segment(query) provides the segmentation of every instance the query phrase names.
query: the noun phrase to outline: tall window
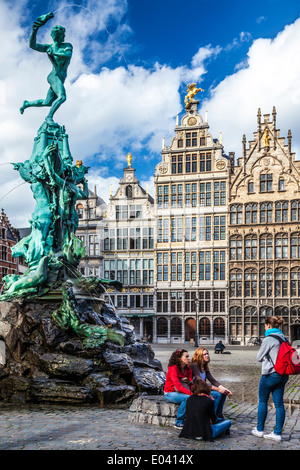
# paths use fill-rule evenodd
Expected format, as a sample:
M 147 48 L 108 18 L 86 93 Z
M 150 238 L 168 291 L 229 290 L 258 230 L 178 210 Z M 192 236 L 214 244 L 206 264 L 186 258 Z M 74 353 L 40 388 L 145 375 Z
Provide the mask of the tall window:
M 272 236 L 270 235 L 263 235 L 260 237 L 259 244 L 259 258 L 262 259 L 272 259 L 272 249 L 273 251 L 272 242 Z
M 256 270 L 252 269 L 246 269 L 244 275 L 244 296 L 247 297 L 256 297 L 257 293 L 257 274 Z
M 172 252 L 171 255 L 171 280 L 174 281 L 182 281 L 182 263 L 183 261 L 182 256 L 182 252 Z
M 213 272 L 214 280 L 225 280 L 225 250 L 219 250 L 213 252 Z
M 224 205 L 226 204 L 226 182 L 224 181 L 220 181 L 222 182 L 215 182 L 214 185 L 214 204 L 215 206 Z
M 286 222 L 288 219 L 288 203 L 286 202 L 276 202 L 275 207 L 275 222 Z
M 294 221 L 300 221 L 300 201 L 292 201 L 291 206 L 291 220 Z
M 233 224 L 242 224 L 242 205 L 232 205 L 230 208 L 230 223 Z
M 209 251 L 200 251 L 199 254 L 199 280 L 210 280 L 211 278 L 211 252 Z
M 205 153 L 200 153 L 200 172 L 211 171 L 211 153 L 209 152 Z
M 208 318 L 204 317 L 205 318 L 201 318 L 199 322 L 199 334 L 202 336 L 209 336 L 210 334 L 210 321 Z
M 273 175 L 268 173 L 269 174 L 261 174 L 260 177 L 260 192 L 268 192 L 272 191 L 272 185 Z
M 185 185 L 185 205 L 188 207 L 193 206 L 191 207 L 196 207 L 197 205 L 197 183 L 193 183 L 191 184 L 189 183 Z
M 229 293 L 230 297 L 241 297 L 242 295 L 242 271 L 240 270 L 232 270 L 230 271 L 229 280 L 230 278 L 229 287 Z
M 294 297 L 300 297 L 300 268 L 297 268 L 291 271 L 291 296 Z
M 278 259 L 287 259 L 288 257 L 288 238 L 287 234 L 277 234 L 275 238 L 275 258 Z
M 200 206 L 211 206 L 212 190 L 211 182 L 206 182 L 208 183 L 200 183 Z
M 245 223 L 248 224 L 256 223 L 257 221 L 257 204 L 255 203 L 251 204 L 246 204 L 245 209 Z
M 242 258 L 242 238 L 240 237 L 232 237 L 230 240 L 230 259 L 233 260 L 241 260 Z
M 161 252 L 157 254 L 157 280 L 160 281 L 167 281 L 168 279 L 168 253 L 161 253 Z
M 268 223 L 272 222 L 273 204 L 271 203 L 261 203 L 260 206 L 260 223 Z
M 214 240 L 225 240 L 226 231 L 225 230 L 225 216 L 214 216 Z
M 157 312 L 160 313 L 167 313 L 168 311 L 168 292 L 163 292 L 159 291 L 158 293 L 157 291 Z
M 183 172 L 183 156 L 181 155 L 173 155 L 172 158 L 172 174 L 182 174 Z
M 291 236 L 291 258 L 300 258 L 300 233 L 293 233 Z
M 172 292 L 170 293 L 171 297 L 171 312 L 173 313 L 182 312 L 182 292 Z
M 272 271 L 269 269 L 263 269 L 260 271 L 259 290 L 259 296 L 262 297 L 268 297 L 268 298 L 272 297 L 273 289 L 272 287 L 273 283 L 273 278 Z
M 250 235 L 245 237 L 245 247 L 244 252 L 245 250 L 245 260 L 256 259 L 257 259 L 257 237 L 255 236 Z
M 278 268 L 275 272 L 275 297 L 287 297 L 288 293 L 288 271 L 283 268 Z
M 185 241 L 195 241 L 197 237 L 197 218 L 195 217 L 186 217 L 185 220 Z
M 192 281 L 196 280 L 196 251 L 188 252 L 188 250 L 185 254 L 185 280 L 187 281 L 192 280 Z

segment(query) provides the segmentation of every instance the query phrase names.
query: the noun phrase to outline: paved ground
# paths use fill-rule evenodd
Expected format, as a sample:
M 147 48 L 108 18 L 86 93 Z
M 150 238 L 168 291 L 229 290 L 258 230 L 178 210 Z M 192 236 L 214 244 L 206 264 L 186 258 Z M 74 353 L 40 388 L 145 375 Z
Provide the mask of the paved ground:
M 286 420 L 283 435 L 283 441 L 279 443 L 255 437 L 249 433 L 256 424 L 257 404 L 257 391 L 260 374 L 260 367 L 256 362 L 256 349 L 227 348 L 232 352 L 226 355 L 211 354 L 211 370 L 214 376 L 233 391 L 233 397 L 227 400 L 225 414 L 232 422 L 230 435 L 210 443 L 178 438 L 179 431 L 173 428 L 130 423 L 128 417 L 130 413 L 128 409 L 102 409 L 96 406 L 82 407 L 58 407 L 40 406 L 0 407 L 0 450 L 106 450 L 103 463 L 111 457 L 118 458 L 122 451 L 128 451 L 127 456 L 138 455 L 136 451 L 148 450 L 155 454 L 159 451 L 175 451 L 196 456 L 198 450 L 300 450 L 300 409 L 298 404 L 288 404 L 298 400 L 300 389 L 300 377 L 292 378 L 289 395 L 286 399 Z M 153 349 L 165 368 L 173 346 L 161 345 L 153 345 Z M 274 425 L 275 409 L 270 407 L 265 431 L 271 431 Z M 192 355 L 193 351 L 189 346 L 188 350 Z

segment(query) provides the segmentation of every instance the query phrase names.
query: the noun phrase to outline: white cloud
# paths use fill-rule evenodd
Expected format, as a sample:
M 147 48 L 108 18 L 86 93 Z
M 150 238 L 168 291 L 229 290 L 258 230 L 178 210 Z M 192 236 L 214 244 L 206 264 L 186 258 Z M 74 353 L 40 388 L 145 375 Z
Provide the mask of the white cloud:
M 300 81 L 300 63 L 298 59 L 300 52 L 300 18 L 279 33 L 275 39 L 259 39 L 254 41 L 248 52 L 247 62 L 234 74 L 225 78 L 212 92 L 211 97 L 202 104 L 202 114 L 207 108 L 211 132 L 217 136 L 221 130 L 226 152 L 233 151 L 240 157 L 242 148 L 242 137 L 245 133 L 247 140 L 252 140 L 253 134 L 257 129 L 256 122 L 257 111 L 260 107 L 262 114 L 272 114 L 273 105 L 277 111 L 277 127 L 281 129 L 281 136 L 287 136 L 287 132 L 290 128 L 294 137 L 293 142 L 293 151 L 298 151 L 299 159 L 300 141 L 300 115 L 299 111 L 300 95 L 299 89 Z

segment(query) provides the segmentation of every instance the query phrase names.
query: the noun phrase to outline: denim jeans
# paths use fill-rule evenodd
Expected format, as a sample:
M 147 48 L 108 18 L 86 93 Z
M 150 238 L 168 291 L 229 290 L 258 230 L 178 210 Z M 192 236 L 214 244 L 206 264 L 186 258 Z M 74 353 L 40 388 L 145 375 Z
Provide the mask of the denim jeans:
M 185 414 L 186 410 L 186 401 L 189 397 L 190 395 L 184 393 L 176 392 L 169 392 L 164 395 L 166 400 L 167 401 L 173 403 L 180 403 L 180 405 L 177 412 L 177 416 L 175 422 L 176 425 L 183 425 L 184 423 Z
M 214 438 L 223 432 L 229 429 L 231 425 L 231 421 L 227 419 L 224 419 L 224 420 L 218 423 L 214 424 L 211 425 L 212 431 L 212 438 Z
M 271 392 L 276 411 L 276 422 L 274 430 L 274 434 L 281 435 L 284 423 L 285 417 L 285 410 L 283 401 L 284 389 L 286 384 L 288 380 L 288 376 L 283 376 L 275 372 L 268 375 L 262 375 L 259 385 L 259 401 L 258 410 L 257 431 L 263 431 L 268 411 L 268 400 Z
M 217 417 L 218 418 L 222 417 L 223 409 L 224 404 L 226 399 L 226 394 L 221 394 L 220 392 L 216 391 L 211 391 L 211 396 L 213 397 L 214 401 L 214 407 L 215 413 Z

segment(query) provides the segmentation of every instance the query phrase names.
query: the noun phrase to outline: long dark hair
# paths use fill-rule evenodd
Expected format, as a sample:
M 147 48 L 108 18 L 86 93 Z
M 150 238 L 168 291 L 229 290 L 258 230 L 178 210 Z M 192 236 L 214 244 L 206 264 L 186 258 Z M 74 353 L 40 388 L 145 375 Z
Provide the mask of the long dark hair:
M 180 349 L 175 351 L 174 351 L 171 356 L 169 360 L 169 362 L 168 367 L 176 365 L 180 370 L 181 365 L 181 361 L 180 360 L 183 354 L 184 353 L 188 351 L 184 349 Z

